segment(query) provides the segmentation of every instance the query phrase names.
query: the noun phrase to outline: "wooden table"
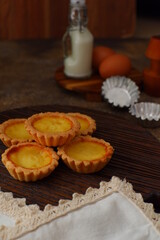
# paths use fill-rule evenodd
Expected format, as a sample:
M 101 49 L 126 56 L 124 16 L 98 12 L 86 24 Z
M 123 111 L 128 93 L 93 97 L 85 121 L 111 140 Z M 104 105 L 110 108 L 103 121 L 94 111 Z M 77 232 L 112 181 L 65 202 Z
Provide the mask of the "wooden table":
M 84 192 L 90 185 L 97 187 L 101 180 L 108 180 L 113 174 L 123 178 L 126 177 L 135 186 L 135 190 L 141 192 L 144 196 L 154 190 L 159 191 L 159 184 L 160 154 L 159 152 L 160 128 L 155 128 L 145 129 L 140 127 L 135 119 L 129 114 L 128 109 L 120 109 L 114 108 L 106 102 L 88 102 L 79 94 L 65 90 L 58 85 L 54 78 L 55 70 L 64 63 L 63 62 L 61 43 L 51 40 L 36 41 L 13 41 L 9 42 L 5 41 L 0 41 L 0 112 L 4 112 L 0 116 L 1 122 L 10 117 L 25 116 L 40 110 L 39 105 L 58 105 L 60 109 L 68 111 L 75 110 L 71 107 L 82 108 L 85 113 L 90 113 L 97 121 L 99 130 L 95 133 L 97 137 L 101 137 L 112 142 L 116 149 L 115 154 L 108 168 L 99 173 L 85 177 L 79 176 L 67 169 L 66 177 L 66 184 L 68 184 L 72 181 L 67 177 L 76 177 L 76 184 L 78 184 L 78 189 L 74 185 L 65 185 L 64 180 L 63 183 L 61 177 L 67 168 L 63 164 L 60 172 L 56 171 L 57 181 L 56 189 L 60 188 L 61 192 L 57 190 L 57 194 L 51 203 L 56 204 L 58 200 L 62 197 L 70 198 L 74 191 Z M 116 51 L 125 53 L 131 58 L 133 66 L 141 71 L 149 64 L 144 55 L 148 40 L 140 39 L 129 39 L 131 40 L 98 41 L 95 43 L 106 45 L 115 49 Z M 33 197 L 27 199 L 27 203 L 36 203 L 38 198 L 39 205 L 43 208 L 49 193 L 43 197 L 39 188 L 45 188 L 41 182 L 36 183 L 31 186 L 24 183 L 22 184 L 14 180 L 13 181 L 6 171 L 3 172 L 4 179 L 1 179 L 2 190 L 15 191 L 15 196 L 21 196 L 25 188 L 30 192 L 26 192 L 25 198 L 28 194 Z M 149 96 L 142 92 L 139 101 L 150 101 L 160 103 L 160 98 L 154 98 Z M 43 180 L 47 184 L 47 189 L 53 184 L 47 180 Z M 10 111 L 10 109 L 21 108 L 27 107 L 18 111 Z M 1 153 L 5 150 L 1 143 Z M 37 109 L 27 108 L 34 105 Z M 37 198 L 33 195 L 37 192 Z M 62 105 L 66 105 L 65 110 Z M 8 181 L 12 183 L 8 186 Z M 66 186 L 70 186 L 69 190 Z M 152 136 L 153 134 L 157 139 Z M 129 156 L 130 162 L 128 161 Z
M 125 179 L 131 183 L 132 183 L 135 191 L 142 193 L 144 198 L 153 192 L 160 192 L 160 176 L 159 172 L 160 166 L 160 143 L 151 134 L 141 127 L 135 124 L 131 123 L 125 119 L 119 119 L 116 115 L 104 113 L 99 111 L 85 109 L 80 107 L 62 106 L 57 105 L 47 106 L 42 106 L 30 107 L 6 111 L 0 114 L 0 123 L 11 118 L 21 118 L 28 117 L 35 113 L 51 111 L 68 112 L 78 112 L 89 115 L 96 120 L 97 128 L 93 136 L 101 139 L 101 138 L 110 143 L 114 149 L 113 157 L 107 166 L 99 172 L 91 174 L 81 174 L 74 172 L 63 164 L 62 160 L 59 160 L 59 165 L 53 173 L 48 177 L 42 180 L 33 183 L 31 182 L 27 183 L 18 181 L 12 178 L 2 163 L 0 163 L 0 184 L 2 191 L 13 192 L 14 197 L 25 197 L 27 201 L 27 204 L 33 204 L 38 203 L 42 210 L 47 204 L 57 205 L 60 199 L 71 199 L 74 192 L 76 192 L 84 194 L 89 186 L 98 188 L 101 181 L 108 181 L 112 176 L 116 176 L 122 179 Z M 6 148 L 1 142 L 0 147 L 0 152 L 3 153 Z
M 48 105 L 54 104 L 84 107 L 88 109 L 99 110 L 116 114 L 120 117 L 136 122 L 134 118 L 129 115 L 128 110 L 120 110 L 112 107 L 106 102 L 87 102 L 81 94 L 65 90 L 58 85 L 55 80 L 54 77 L 56 69 L 63 65 L 63 58 L 61 41 L 48 40 L 16 41 L 0 41 L 0 111 L 8 110 L 14 108 L 35 105 L 50 104 Z M 144 55 L 149 39 L 133 39 L 109 40 L 97 40 L 96 45 L 106 45 L 116 50 L 117 52 L 126 54 L 132 59 L 132 66 L 141 71 L 150 64 Z M 142 92 L 139 101 L 148 101 L 160 103 L 160 98 L 154 98 L 149 96 Z M 156 128 L 157 129 L 147 129 L 159 139 L 160 139 L 160 129 Z

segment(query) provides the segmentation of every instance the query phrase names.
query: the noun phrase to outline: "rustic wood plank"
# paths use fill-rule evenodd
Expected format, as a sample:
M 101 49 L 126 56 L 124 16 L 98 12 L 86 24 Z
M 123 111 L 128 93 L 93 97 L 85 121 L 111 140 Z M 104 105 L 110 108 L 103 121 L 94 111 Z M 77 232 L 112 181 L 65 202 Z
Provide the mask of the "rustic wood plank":
M 11 5 L 9 0 L 0 0 L 0 24 L 1 22 L 0 27 L 0 39 L 6 39 L 10 38 L 11 32 Z
M 15 0 L 12 10 L 13 12 L 13 20 L 15 20 L 13 33 L 13 37 L 15 34 L 15 38 L 46 38 L 50 36 L 50 29 L 49 31 L 50 25 L 49 26 L 50 18 L 50 0 L 29 0 L 23 1 L 19 0 Z
M 103 81 L 104 81 L 97 72 L 93 72 L 92 76 L 90 78 L 82 79 L 75 79 L 68 77 L 65 76 L 63 69 L 63 67 L 59 68 L 58 68 L 55 73 L 55 79 L 60 86 L 67 90 L 82 93 L 87 101 L 101 101 L 101 89 Z M 128 76 L 130 78 L 135 82 L 140 89 L 141 90 L 142 89 L 142 85 L 143 75 L 141 72 L 136 69 L 133 68 Z
M 125 0 L 120 1 L 110 0 L 103 0 L 105 1 L 94 0 L 94 5 L 92 0 L 86 0 L 88 9 L 88 17 L 89 19 L 88 24 L 89 28 L 96 38 L 111 38 L 128 37 L 132 36 L 135 30 L 136 22 L 136 1 L 134 0 L 129 0 L 131 1 Z
M 51 29 L 52 25 L 51 18 L 51 1 L 49 0 L 24 0 L 26 1 L 20 0 L 16 0 L 12 1 L 8 0 L 0 0 L 0 16 L 1 24 L 2 22 L 0 29 L 0 38 L 3 39 L 17 39 L 44 38 L 49 38 L 51 35 Z
M 7 111 L 0 113 L 0 123 L 10 118 L 21 117 L 28 117 L 35 113 L 48 111 L 71 112 L 80 112 L 89 115 L 95 119 L 97 123 L 97 129 L 94 136 L 110 142 L 115 149 L 115 152 L 109 164 L 104 169 L 97 173 L 84 175 L 76 173 L 69 169 L 60 161 L 60 163 L 56 170 L 48 177 L 40 181 L 33 183 L 24 183 L 13 179 L 9 174 L 1 162 L 0 163 L 0 184 L 2 191 L 13 192 L 14 197 L 25 197 L 27 200 L 27 204 L 33 204 L 37 203 L 42 210 L 47 203 L 55 205 L 58 203 L 59 199 L 71 199 L 73 192 L 84 193 L 89 186 L 98 188 L 100 181 L 108 181 L 113 176 L 117 176 L 122 179 L 126 178 L 126 180 L 133 184 L 134 189 L 138 192 L 141 192 L 143 196 L 153 191 L 160 191 L 160 176 L 159 172 L 160 166 L 160 143 L 148 132 L 144 129 L 123 119 L 117 118 L 116 116 L 97 111 L 94 111 L 77 107 L 59 106 L 54 106 L 46 106 L 28 107 L 20 109 Z M 6 149 L 2 143 L 0 145 L 0 154 Z
M 62 38 L 62 37 L 66 30 L 68 25 L 69 1 L 67 0 L 60 1 L 56 0 L 13 0 L 15 1 L 7 0 L 0 0 L 0 22 L 2 23 L 0 27 L 0 39 L 28 39 L 33 38 Z M 134 32 L 135 26 L 136 11 L 135 8 L 135 0 L 130 0 L 129 2 L 126 0 L 118 0 L 120 1 L 112 0 L 93 0 L 87 0 L 88 13 L 89 21 L 89 28 L 93 34 L 95 38 L 121 37 L 125 37 L 132 36 Z

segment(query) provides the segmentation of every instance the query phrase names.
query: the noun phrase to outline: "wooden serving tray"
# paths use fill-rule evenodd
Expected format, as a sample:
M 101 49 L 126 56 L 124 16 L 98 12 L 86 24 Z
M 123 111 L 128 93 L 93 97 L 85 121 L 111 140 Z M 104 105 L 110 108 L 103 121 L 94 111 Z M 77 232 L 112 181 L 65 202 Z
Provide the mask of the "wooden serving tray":
M 90 78 L 82 79 L 76 79 L 70 78 L 65 76 L 63 69 L 63 67 L 61 67 L 57 69 L 55 73 L 55 79 L 60 86 L 65 89 L 71 91 L 80 93 L 84 96 L 87 101 L 95 101 L 99 102 L 102 100 L 101 93 L 101 89 L 103 81 L 104 81 L 96 71 L 93 71 L 93 73 L 91 77 Z M 142 88 L 143 74 L 139 71 L 138 70 L 133 68 L 128 76 L 128 78 L 132 79 L 132 81 L 134 81 L 141 90 Z
M 35 182 L 26 183 L 15 180 L 10 176 L 4 165 L 0 161 L 0 186 L 2 191 L 9 192 L 13 192 L 14 197 L 25 197 L 27 204 L 38 204 L 43 209 L 46 204 L 57 205 L 60 199 L 71 199 L 74 192 L 85 194 L 84 193 L 89 186 L 98 188 L 101 181 L 108 181 L 112 176 L 116 176 L 122 179 L 126 178 L 126 180 L 133 184 L 134 190 L 141 193 L 144 196 L 153 191 L 160 191 L 160 144 L 151 134 L 141 127 L 113 115 L 102 112 L 94 111 L 77 107 L 59 106 L 53 105 L 55 106 L 46 106 L 28 107 L 20 109 L 7 111 L 0 113 L 0 123 L 11 118 L 21 118 L 28 117 L 35 113 L 48 111 L 71 112 L 78 112 L 90 115 L 92 117 L 97 121 L 97 129 L 93 136 L 109 141 L 114 148 L 115 152 L 109 164 L 102 170 L 93 174 L 79 174 L 66 167 L 60 159 L 59 165 L 53 173 L 45 179 Z M 2 154 L 6 147 L 0 142 L 0 153 Z

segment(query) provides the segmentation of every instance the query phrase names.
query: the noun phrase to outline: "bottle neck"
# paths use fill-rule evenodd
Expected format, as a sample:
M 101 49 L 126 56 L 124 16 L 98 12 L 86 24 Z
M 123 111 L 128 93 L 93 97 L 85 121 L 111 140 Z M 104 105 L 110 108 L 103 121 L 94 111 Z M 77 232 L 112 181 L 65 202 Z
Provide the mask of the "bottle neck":
M 81 5 L 77 3 L 78 4 L 71 4 L 70 7 L 69 21 L 70 25 L 70 28 L 71 30 L 75 30 L 79 29 L 77 30 L 83 31 L 83 30 L 87 25 L 88 21 L 87 14 L 87 10 L 86 5 Z

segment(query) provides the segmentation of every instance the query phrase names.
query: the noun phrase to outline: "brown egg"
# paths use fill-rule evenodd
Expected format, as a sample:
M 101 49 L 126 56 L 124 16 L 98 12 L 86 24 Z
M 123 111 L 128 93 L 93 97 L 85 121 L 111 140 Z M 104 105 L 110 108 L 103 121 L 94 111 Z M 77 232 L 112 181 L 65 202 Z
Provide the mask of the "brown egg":
M 131 62 L 129 58 L 125 55 L 121 54 L 114 54 L 102 61 L 102 62 L 99 67 L 99 72 L 101 77 L 105 79 L 106 78 L 113 76 L 119 75 L 120 76 L 125 76 L 129 74 L 131 70 Z
M 99 67 L 99 66 L 104 59 L 116 53 L 115 52 L 115 51 L 110 48 L 103 46 L 98 46 L 93 49 L 92 62 L 94 68 L 98 69 Z

